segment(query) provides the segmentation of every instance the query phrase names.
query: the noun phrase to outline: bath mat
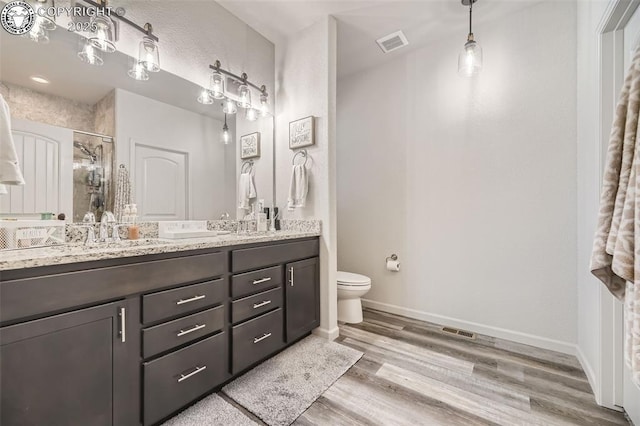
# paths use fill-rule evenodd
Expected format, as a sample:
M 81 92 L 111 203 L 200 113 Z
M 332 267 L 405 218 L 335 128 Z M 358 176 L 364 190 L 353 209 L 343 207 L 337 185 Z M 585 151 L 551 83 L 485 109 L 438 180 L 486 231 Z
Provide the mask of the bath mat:
M 243 413 L 216 394 L 212 394 L 194 405 L 185 410 L 161 425 L 162 426 L 253 426 L 257 424 L 243 414 Z
M 289 425 L 307 409 L 315 400 L 353 365 L 358 361 L 363 354 L 357 350 L 314 336 L 310 336 L 246 373 L 223 388 L 224 393 L 271 426 L 280 426 Z

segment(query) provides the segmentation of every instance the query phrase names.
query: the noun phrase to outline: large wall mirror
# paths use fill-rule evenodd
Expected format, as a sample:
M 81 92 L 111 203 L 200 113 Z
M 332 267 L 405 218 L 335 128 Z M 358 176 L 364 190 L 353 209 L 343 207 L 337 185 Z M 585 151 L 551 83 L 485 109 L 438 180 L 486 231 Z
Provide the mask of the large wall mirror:
M 0 91 L 11 109 L 12 133 L 27 185 L 9 187 L 8 193 L 0 195 L 0 213 L 14 215 L 37 213 L 64 213 L 69 221 L 80 222 L 89 211 L 99 220 L 103 211 L 113 209 L 119 169 L 123 168 L 129 175 L 133 200 L 138 206 L 139 221 L 198 219 L 217 219 L 228 214 L 230 218 L 241 217 L 245 212 L 239 208 L 238 183 L 241 172 L 251 170 L 258 196 L 253 201 L 264 200 L 265 207 L 273 205 L 274 141 L 273 117 L 269 115 L 249 121 L 242 110 L 225 116 L 219 99 L 212 105 L 204 105 L 196 101 L 202 87 L 166 71 L 155 73 L 148 81 L 137 81 L 127 75 L 132 58 L 118 51 L 105 56 L 102 66 L 94 66 L 78 60 L 84 38 L 63 28 L 50 32 L 48 44 L 36 43 L 24 37 L 1 34 L 0 43 L 3 59 L 0 65 Z M 244 158 L 240 140 L 247 135 L 254 135 L 254 141 L 259 139 L 259 151 L 250 159 Z M 222 142 L 225 122 L 231 136 L 229 145 Z

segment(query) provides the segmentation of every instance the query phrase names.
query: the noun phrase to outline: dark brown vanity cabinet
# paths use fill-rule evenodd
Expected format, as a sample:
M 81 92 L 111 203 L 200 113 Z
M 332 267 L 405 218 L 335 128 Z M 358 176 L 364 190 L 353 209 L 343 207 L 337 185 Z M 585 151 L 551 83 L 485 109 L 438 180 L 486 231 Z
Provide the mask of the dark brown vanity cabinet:
M 132 349 L 136 347 L 136 333 L 127 334 L 135 328 L 130 325 L 135 317 L 129 310 L 130 302 L 124 300 L 97 306 L 2 328 L 0 335 L 0 425 L 121 425 L 136 424 L 139 402 L 137 391 L 139 385 L 135 366 L 131 367 Z
M 319 303 L 319 257 L 309 259 L 287 264 L 285 269 L 287 276 L 285 283 L 286 305 L 286 339 L 287 343 L 293 342 L 311 330 L 319 326 L 320 322 Z
M 170 253 L 5 271 L 0 279 L 0 425 L 104 425 L 133 426 L 158 424 L 192 402 L 217 389 L 232 378 L 284 348 L 319 325 L 319 238 L 307 238 L 294 240 Z

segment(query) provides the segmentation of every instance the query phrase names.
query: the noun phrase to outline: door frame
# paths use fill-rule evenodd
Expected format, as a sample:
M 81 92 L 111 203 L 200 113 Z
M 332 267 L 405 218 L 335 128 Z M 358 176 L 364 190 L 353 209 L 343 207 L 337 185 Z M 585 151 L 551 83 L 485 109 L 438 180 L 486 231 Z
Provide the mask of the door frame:
M 598 27 L 598 50 L 597 54 L 599 69 L 599 111 L 598 128 L 599 142 L 596 155 L 599 165 L 598 188 L 601 188 L 610 134 L 610 130 L 614 115 L 617 98 L 623 84 L 625 75 L 624 62 L 624 28 L 640 4 L 640 0 L 610 0 Z M 597 401 L 601 406 L 621 411 L 623 403 L 623 381 L 624 377 L 623 344 L 623 306 L 604 286 L 600 286 L 598 311 L 599 325 L 600 360 L 599 376 L 596 381 L 598 388 L 593 390 Z

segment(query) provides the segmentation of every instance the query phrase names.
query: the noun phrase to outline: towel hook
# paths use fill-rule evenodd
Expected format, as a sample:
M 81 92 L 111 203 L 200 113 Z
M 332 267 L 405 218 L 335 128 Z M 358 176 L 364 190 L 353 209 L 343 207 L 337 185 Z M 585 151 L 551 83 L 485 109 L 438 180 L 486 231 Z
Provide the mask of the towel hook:
M 306 149 L 304 149 L 302 150 L 297 152 L 294 156 L 292 160 L 292 165 L 296 165 L 295 161 L 298 156 L 301 155 L 304 157 L 304 163 L 303 163 L 300 165 L 306 166 L 308 158 L 308 154 Z
M 241 173 L 244 173 L 251 172 L 253 168 L 253 164 L 254 164 L 253 160 L 247 160 L 242 163 L 241 169 Z M 249 166 L 248 169 L 245 170 L 245 166 Z

